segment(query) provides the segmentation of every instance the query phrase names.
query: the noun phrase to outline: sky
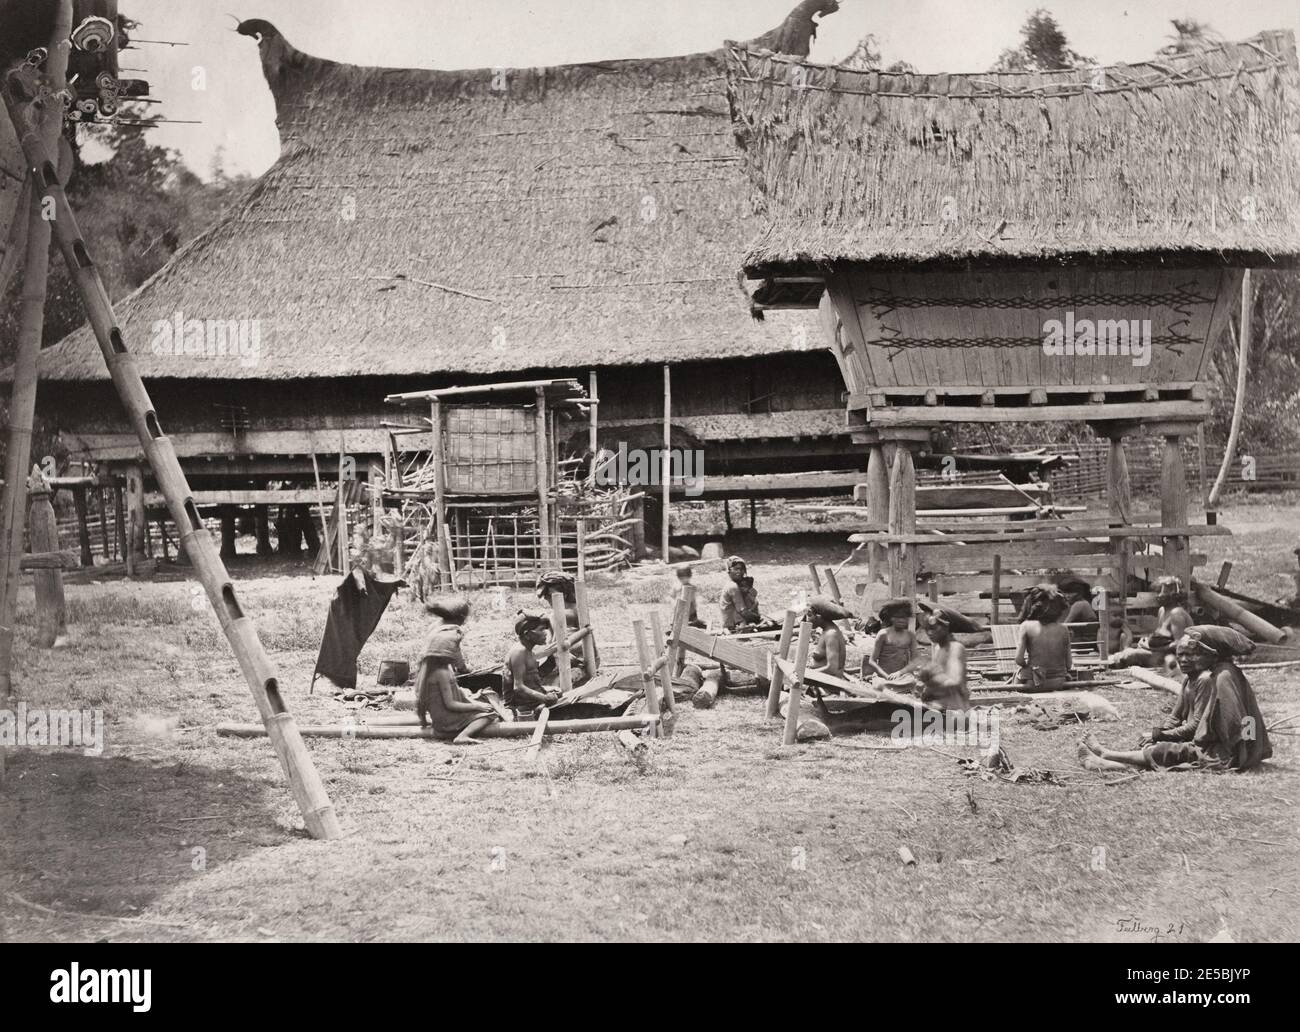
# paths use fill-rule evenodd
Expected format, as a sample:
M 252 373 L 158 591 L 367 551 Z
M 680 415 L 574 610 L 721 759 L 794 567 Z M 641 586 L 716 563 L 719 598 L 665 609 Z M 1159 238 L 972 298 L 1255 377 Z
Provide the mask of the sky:
M 296 48 L 321 57 L 358 64 L 432 68 L 524 67 L 620 58 L 669 56 L 719 48 L 724 41 L 750 39 L 778 25 L 797 0 L 120 0 L 120 11 L 140 22 L 135 38 L 189 44 L 172 46 L 144 42 L 122 54 L 123 75 L 147 78 L 159 103 L 150 113 L 201 124 L 167 124 L 152 133 L 154 142 L 177 149 L 190 167 L 206 180 L 218 159 L 230 173 L 262 174 L 280 155 L 273 100 L 261 74 L 255 41 L 234 32 L 236 17 L 268 19 Z M 867 32 L 877 37 L 885 64 L 905 59 L 922 72 L 986 71 L 1004 48 L 1017 44 L 1020 26 L 1036 6 L 1052 11 L 1074 50 L 1107 64 L 1151 57 L 1171 33 L 1170 19 L 1192 16 L 1230 39 L 1244 39 L 1264 29 L 1300 29 L 1300 3 L 1295 0 L 841 0 L 840 11 L 824 20 L 810 59 L 831 64 L 844 58 Z

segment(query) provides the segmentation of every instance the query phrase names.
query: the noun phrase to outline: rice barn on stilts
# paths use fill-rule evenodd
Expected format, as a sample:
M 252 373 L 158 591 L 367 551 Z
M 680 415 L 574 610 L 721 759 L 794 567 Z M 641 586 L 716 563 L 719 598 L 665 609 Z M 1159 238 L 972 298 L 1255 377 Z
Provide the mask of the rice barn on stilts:
M 1210 354 L 1238 304 L 1243 270 L 1294 265 L 1300 256 L 1300 87 L 1293 34 L 1280 31 L 1148 63 L 1042 73 L 894 74 L 816 65 L 738 44 L 728 49 L 729 86 L 735 127 L 764 227 L 742 261 L 745 275 L 763 282 L 754 299 L 767 307 L 807 305 L 810 281 L 825 285 L 825 335 L 843 374 L 854 438 L 869 454 L 863 542 L 898 597 L 924 590 L 996 621 L 999 594 L 1052 570 L 1091 568 L 1122 609 L 1152 604 L 1150 595 L 1133 593 L 1133 572 L 1177 574 L 1186 584 L 1203 558 L 1190 547 L 1198 536 L 1227 530 L 1192 522 L 1180 444 L 1197 433 L 1208 412 L 1205 384 Z M 914 457 L 927 451 L 931 429 L 955 424 L 1084 421 L 1109 442 L 1109 518 L 1033 528 L 949 526 L 965 543 L 945 545 L 917 532 Z M 1131 497 L 1122 442 L 1142 429 L 1163 439 L 1163 473 L 1158 512 Z

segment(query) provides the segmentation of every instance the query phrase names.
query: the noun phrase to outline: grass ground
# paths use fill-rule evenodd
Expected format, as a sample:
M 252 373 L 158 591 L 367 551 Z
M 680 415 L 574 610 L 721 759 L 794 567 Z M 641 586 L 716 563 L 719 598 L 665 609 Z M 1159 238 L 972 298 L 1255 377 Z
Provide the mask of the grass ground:
M 0 795 L 0 940 L 314 940 L 318 939 L 877 940 L 1207 939 L 1225 932 L 1238 940 L 1294 940 L 1300 932 L 1300 781 L 1294 736 L 1274 734 L 1274 758 L 1247 775 L 1148 774 L 1118 782 L 1076 767 L 1077 727 L 1043 731 L 1008 717 L 1001 740 L 1015 762 L 1058 771 L 1061 785 L 992 783 L 964 774 L 956 761 L 974 747 L 864 750 L 882 740 L 858 735 L 784 751 L 757 698 L 724 697 L 712 712 L 686 708 L 673 739 L 654 743 L 649 761 L 638 765 L 614 748 L 610 735 L 569 736 L 548 742 L 535 769 L 507 741 L 463 749 L 425 741 L 312 740 L 309 744 L 347 834 L 328 845 L 308 840 L 267 742 L 217 738 L 217 720 L 255 721 L 255 708 L 206 603 L 186 582 L 69 587 L 70 644 L 50 653 L 31 648 L 31 592 L 22 595 L 16 680 L 29 706 L 103 708 L 108 722 L 103 756 L 67 749 L 11 749 Z M 306 693 L 334 582 L 239 562 L 240 596 L 279 666 L 286 697 L 300 722 L 336 722 L 344 712 L 328 695 Z M 1296 539 L 1296 505 L 1285 501 L 1229 507 L 1222 517 L 1236 537 L 1207 539 L 1212 568 L 1231 557 L 1233 586 L 1270 598 L 1286 594 Z M 775 610 L 806 581 L 806 562 L 834 563 L 848 552 L 841 535 L 733 537 L 727 546 L 750 555 L 766 606 Z M 629 618 L 664 602 L 667 578 L 622 576 L 593 586 L 594 617 L 607 663 L 628 656 Z M 371 682 L 380 658 L 412 656 L 426 621 L 417 603 L 398 597 L 361 657 L 361 683 Z M 479 592 L 466 650 L 472 662 L 503 653 L 513 612 L 529 594 Z M 1167 710 L 1171 697 L 1155 691 L 1110 689 L 1123 720 L 1096 729 L 1105 744 L 1129 744 Z M 1295 668 L 1251 674 L 1269 721 L 1300 709 Z M 715 597 L 722 575 L 697 577 L 704 598 Z M 900 846 L 916 856 L 914 867 L 900 863 Z

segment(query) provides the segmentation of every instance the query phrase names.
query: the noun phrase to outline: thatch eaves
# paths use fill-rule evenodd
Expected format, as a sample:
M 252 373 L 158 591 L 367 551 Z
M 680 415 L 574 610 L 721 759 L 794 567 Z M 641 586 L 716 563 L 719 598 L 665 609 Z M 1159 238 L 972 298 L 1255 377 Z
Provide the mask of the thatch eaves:
M 917 264 L 974 261 L 1112 260 L 1263 265 L 1300 259 L 1300 82 L 1293 34 L 1275 30 L 1249 40 L 1139 64 L 1043 73 L 893 74 L 811 64 L 737 44 L 728 48 L 729 91 L 738 140 L 744 150 L 756 208 L 767 222 L 743 262 L 748 276 L 811 271 L 836 260 Z
M 532 69 L 414 70 L 351 66 L 303 54 L 265 21 L 248 21 L 239 30 L 257 37 L 263 70 L 274 95 L 283 154 L 239 207 L 177 253 L 169 264 L 117 307 L 125 337 L 145 378 L 278 378 L 440 374 L 493 375 L 540 368 L 580 368 L 765 355 L 800 350 L 817 330 L 806 313 L 782 313 L 761 322 L 745 316 L 737 260 L 758 229 L 730 123 L 723 51 L 660 59 L 614 61 Z M 154 329 L 179 316 L 186 320 L 256 320 L 261 341 L 255 357 L 159 345 Z M 41 355 L 42 378 L 103 379 L 107 375 L 92 335 L 84 328 Z

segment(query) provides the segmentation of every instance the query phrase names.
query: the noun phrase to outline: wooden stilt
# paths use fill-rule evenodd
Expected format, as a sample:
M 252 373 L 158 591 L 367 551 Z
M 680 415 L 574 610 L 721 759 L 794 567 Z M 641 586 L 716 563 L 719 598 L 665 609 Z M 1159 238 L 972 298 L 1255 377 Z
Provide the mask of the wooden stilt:
M 1163 438 L 1162 461 L 1161 524 L 1166 527 L 1187 527 L 1187 489 L 1185 472 L 1181 451 L 1181 435 L 1167 432 Z M 1166 573 L 1180 577 L 1185 588 L 1190 584 L 1192 569 L 1188 538 L 1184 536 L 1175 536 L 1162 539 Z
M 127 515 L 127 532 L 128 562 L 134 566 L 143 563 L 146 558 L 145 551 L 147 519 L 144 501 L 144 480 L 142 467 L 137 464 L 131 464 L 125 470 L 125 500 Z
M 780 714 L 780 698 L 784 683 L 784 673 L 779 665 L 774 664 L 770 674 L 770 683 L 765 714 L 768 719 L 778 718 Z M 799 615 L 794 609 L 787 609 L 784 618 L 777 653 L 783 659 L 788 658 L 795 627 Z
M 181 536 L 183 546 L 237 658 L 308 829 L 315 838 L 339 838 L 341 830 L 327 794 L 279 688 L 278 677 L 251 622 L 244 613 L 226 569 L 204 529 L 171 441 L 165 434 L 116 321 L 115 313 L 43 143 L 31 132 L 20 137 L 26 157 L 35 172 L 41 192 L 54 200 L 56 217 L 51 221 L 69 272 L 77 286 L 112 379 Z M 11 91 L 5 90 L 5 101 L 15 125 L 22 125 Z
M 273 551 L 270 536 L 269 505 L 257 505 L 255 509 L 256 536 L 257 542 L 256 551 L 259 556 L 270 556 Z
M 890 482 L 888 531 L 892 535 L 915 534 L 916 528 L 915 470 L 911 450 L 901 442 L 895 450 Z M 913 599 L 915 590 L 915 550 L 908 546 L 891 543 L 888 547 L 889 579 L 892 597 Z
M 94 561 L 89 528 L 87 493 L 88 489 L 84 486 L 78 486 L 73 490 L 74 505 L 77 521 L 80 552 L 80 561 L 83 566 L 92 566 Z
M 236 556 L 237 527 L 235 507 L 228 505 L 224 505 L 219 508 L 221 535 L 220 557 L 225 561 L 229 561 Z M 128 563 L 132 558 L 128 553 Z
M 784 726 L 783 745 L 792 745 L 796 744 L 799 713 L 803 688 L 803 676 L 806 665 L 811 637 L 811 623 L 804 619 L 800 624 L 795 654 L 794 677 L 789 687 L 786 717 Z
M 868 499 L 868 520 L 874 526 L 887 526 L 889 514 L 890 469 L 885 457 L 885 449 L 881 444 L 870 446 L 868 457 L 867 479 Z M 871 543 L 868 547 L 868 570 L 870 583 L 875 583 L 881 574 L 881 567 L 884 556 L 882 546 Z
M 66 635 L 66 611 L 61 568 L 52 567 L 33 570 L 37 624 L 37 645 L 42 648 L 51 648 Z M 34 467 L 26 489 L 30 500 L 30 518 L 29 522 L 31 549 L 34 554 L 59 552 L 57 520 L 51 503 L 52 491 L 38 467 Z

